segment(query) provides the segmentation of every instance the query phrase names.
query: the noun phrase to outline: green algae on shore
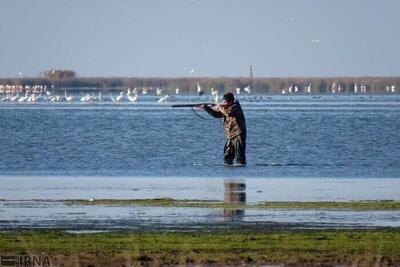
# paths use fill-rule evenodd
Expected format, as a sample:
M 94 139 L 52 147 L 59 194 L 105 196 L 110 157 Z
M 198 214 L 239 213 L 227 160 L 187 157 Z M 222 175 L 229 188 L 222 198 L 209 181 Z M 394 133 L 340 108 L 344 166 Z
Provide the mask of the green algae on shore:
M 155 198 L 151 199 L 89 199 L 91 200 L 83 199 L 78 199 L 62 200 L 68 205 L 121 205 L 144 206 L 178 207 L 218 208 L 242 208 L 275 209 L 360 209 L 364 210 L 387 209 L 400 209 L 400 202 L 391 200 L 377 200 L 359 201 L 337 202 L 332 201 L 310 202 L 295 202 L 291 201 L 283 202 L 285 201 L 279 202 L 274 201 L 268 202 L 261 202 L 253 204 L 231 204 L 216 200 L 183 199 L 183 200 L 168 198 Z
M 113 262 L 115 266 L 123 264 L 136 265 L 144 262 L 148 265 L 205 264 L 277 264 L 311 266 L 328 266 L 337 265 L 344 266 L 357 263 L 357 266 L 400 266 L 400 231 L 396 229 L 383 229 L 381 230 L 322 230 L 294 231 L 280 230 L 266 232 L 262 231 L 237 231 L 157 232 L 109 232 L 90 234 L 73 234 L 57 230 L 35 231 L 20 231 L 0 232 L 0 255 L 14 255 L 22 253 L 26 255 L 48 255 L 52 264 L 57 263 L 67 266 L 81 264 L 103 265 L 108 262 Z

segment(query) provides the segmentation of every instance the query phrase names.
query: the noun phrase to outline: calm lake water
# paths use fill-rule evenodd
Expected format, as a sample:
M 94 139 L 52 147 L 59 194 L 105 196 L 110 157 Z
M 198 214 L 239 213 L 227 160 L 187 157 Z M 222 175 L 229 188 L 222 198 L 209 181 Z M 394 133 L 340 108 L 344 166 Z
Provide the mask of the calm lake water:
M 280 177 L 356 177 L 367 178 L 400 177 L 400 104 L 398 95 L 296 96 L 279 96 L 253 95 L 249 96 L 239 96 L 246 116 L 248 131 L 247 150 L 248 164 L 246 168 L 226 168 L 222 166 L 222 153 L 224 142 L 223 130 L 218 119 L 211 118 L 201 110 L 197 112 L 207 120 L 199 118 L 188 108 L 171 109 L 171 103 L 157 103 L 152 96 L 141 96 L 137 103 L 126 103 L 115 104 L 111 102 L 93 103 L 16 103 L 0 102 L 0 175 L 124 176 L 147 177 Z M 191 95 L 175 96 L 175 102 L 210 101 L 207 96 L 201 98 Z
M 398 95 L 297 96 L 263 95 L 239 96 L 246 116 L 248 131 L 247 156 L 249 165 L 244 168 L 228 168 L 221 165 L 224 136 L 219 120 L 210 117 L 201 110 L 196 111 L 207 119 L 201 119 L 188 108 L 171 109 L 171 103 L 157 103 L 153 96 L 140 96 L 138 103 L 79 103 L 20 103 L 0 102 L 0 222 L 0 229 L 31 228 L 60 228 L 75 231 L 90 231 L 120 229 L 187 229 L 233 227 L 290 228 L 351 228 L 400 227 L 400 210 L 372 211 L 337 209 L 257 209 L 235 210 L 200 208 L 177 208 L 130 206 L 106 206 L 66 205 L 61 199 L 120 198 L 125 199 L 166 197 L 180 199 L 202 199 L 223 200 L 226 195 L 224 185 L 229 178 L 245 184 L 246 204 L 262 201 L 340 201 L 390 199 L 400 200 L 400 104 Z M 175 103 L 210 101 L 208 96 L 175 95 Z

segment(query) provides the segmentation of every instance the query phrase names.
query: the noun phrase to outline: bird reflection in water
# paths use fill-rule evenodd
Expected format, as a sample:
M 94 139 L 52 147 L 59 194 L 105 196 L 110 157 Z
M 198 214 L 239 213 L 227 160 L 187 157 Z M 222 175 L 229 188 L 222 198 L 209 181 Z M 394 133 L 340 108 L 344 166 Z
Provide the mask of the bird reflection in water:
M 246 205 L 246 185 L 244 179 L 225 179 L 224 182 L 224 203 L 232 205 Z M 231 208 L 223 208 L 223 215 L 224 221 L 242 221 L 245 214 L 245 209 Z

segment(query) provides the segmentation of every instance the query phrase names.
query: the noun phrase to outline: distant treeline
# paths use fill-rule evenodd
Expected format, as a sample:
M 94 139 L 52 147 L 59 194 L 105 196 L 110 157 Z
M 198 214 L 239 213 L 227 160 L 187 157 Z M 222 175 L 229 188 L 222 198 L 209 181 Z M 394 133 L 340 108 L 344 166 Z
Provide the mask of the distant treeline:
M 400 84 L 400 77 L 353 77 L 305 78 L 292 78 L 288 77 L 282 78 L 255 78 L 252 82 L 250 78 L 239 77 L 199 78 L 145 78 L 135 77 L 131 78 L 105 77 L 74 77 L 72 78 L 0 78 L 0 85 L 21 85 L 23 86 L 44 85 L 55 90 L 99 90 L 103 91 L 127 89 L 128 88 L 145 88 L 150 91 L 159 88 L 166 92 L 174 93 L 177 87 L 181 93 L 196 93 L 198 89 L 197 84 L 199 84 L 202 90 L 207 93 L 213 88 L 221 92 L 233 91 L 236 92 L 236 88 L 243 88 L 248 86 L 252 86 L 252 92 L 257 93 L 281 93 L 283 89 L 287 90 L 290 87 L 297 87 L 299 93 L 303 93 L 306 87 L 311 84 L 311 89 L 312 93 L 331 93 L 333 87 L 340 87 L 342 93 L 354 93 L 354 87 L 365 86 L 367 93 L 385 93 L 389 90 L 392 92 L 399 92 Z

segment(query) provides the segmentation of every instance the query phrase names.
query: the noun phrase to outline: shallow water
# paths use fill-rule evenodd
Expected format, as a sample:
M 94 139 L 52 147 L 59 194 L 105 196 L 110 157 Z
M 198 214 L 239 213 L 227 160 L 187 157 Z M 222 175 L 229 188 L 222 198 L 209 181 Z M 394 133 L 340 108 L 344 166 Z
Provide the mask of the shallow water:
M 316 210 L 266 209 L 251 209 L 241 210 L 197 208 L 152 207 L 142 206 L 118 206 L 114 207 L 102 206 L 87 207 L 83 206 L 67 206 L 57 203 L 40 203 L 27 201 L 19 202 L 1 204 L 2 216 L 0 226 L 2 230 L 22 228 L 37 229 L 46 229 L 53 228 L 82 231 L 95 230 L 113 230 L 117 229 L 132 230 L 164 230 L 168 229 L 175 230 L 192 230 L 206 227 L 208 229 L 216 228 L 255 227 L 266 230 L 271 228 L 280 229 L 320 229 L 396 227 L 400 227 L 400 211 L 382 210 L 378 211 L 333 210 L 320 209 Z
M 245 113 L 248 127 L 248 166 L 244 168 L 227 168 L 222 165 L 223 131 L 218 120 L 209 117 L 200 110 L 196 112 L 208 118 L 204 121 L 187 108 L 172 109 L 169 103 L 158 104 L 152 96 L 142 96 L 137 103 L 31 103 L 18 103 L 0 102 L 0 200 L 0 229 L 25 228 L 60 228 L 79 231 L 122 229 L 182 229 L 191 230 L 204 227 L 218 228 L 222 227 L 299 228 L 347 228 L 400 227 L 400 211 L 372 211 L 333 209 L 261 209 L 229 210 L 225 209 L 106 206 L 67 205 L 56 201 L 64 199 L 117 198 L 123 199 L 168 197 L 178 199 L 202 199 L 223 200 L 225 179 L 237 179 L 245 184 L 246 203 L 265 201 L 342 201 L 387 199 L 400 200 L 400 132 L 400 104 L 398 95 L 283 96 L 254 95 L 239 97 Z M 175 95 L 175 103 L 209 101 L 209 96 Z
M 258 178 L 236 179 L 208 178 L 172 178 L 164 177 L 160 178 L 108 177 L 17 177 L 1 177 L 4 187 L 0 187 L 0 196 L 6 200 L 0 201 L 0 229 L 31 228 L 59 228 L 77 231 L 110 230 L 117 229 L 142 230 L 192 230 L 202 228 L 256 228 L 265 230 L 275 228 L 281 229 L 352 228 L 400 227 L 400 210 L 359 210 L 337 209 L 253 209 L 191 208 L 109 205 L 67 205 L 58 199 L 140 199 L 159 198 L 229 200 L 236 190 L 228 190 L 226 184 L 240 184 L 245 203 L 249 204 L 264 201 L 345 201 L 387 199 L 400 200 L 400 179 L 364 178 Z
M 0 199 L 17 200 L 48 199 L 52 200 L 73 199 L 140 199 L 159 198 L 192 199 L 224 200 L 224 182 L 232 180 L 242 182 L 246 185 L 246 202 L 251 204 L 262 201 L 346 201 L 391 199 L 400 201 L 400 179 L 392 178 L 270 178 L 225 179 L 221 178 L 190 177 L 161 177 L 157 178 L 151 177 L 74 177 L 12 176 L 8 177 L 4 176 L 0 178 L 2 184 L 0 188 Z
M 138 103 L 127 103 L 115 104 L 111 102 L 93 103 L 0 103 L 0 152 L 0 175 L 13 175 L 130 176 L 141 177 L 145 176 L 170 177 L 186 176 L 205 177 L 330 177 L 391 177 L 398 178 L 400 174 L 400 132 L 400 103 L 397 95 L 300 96 L 256 95 L 252 96 L 240 96 L 248 127 L 248 143 L 247 147 L 248 167 L 234 170 L 222 167 L 223 131 L 218 120 L 210 117 L 202 111 L 198 111 L 206 120 L 199 118 L 188 108 L 171 109 L 170 103 L 157 103 L 152 96 L 143 96 Z M 209 101 L 208 97 L 201 98 L 191 95 L 175 96 L 175 102 Z

